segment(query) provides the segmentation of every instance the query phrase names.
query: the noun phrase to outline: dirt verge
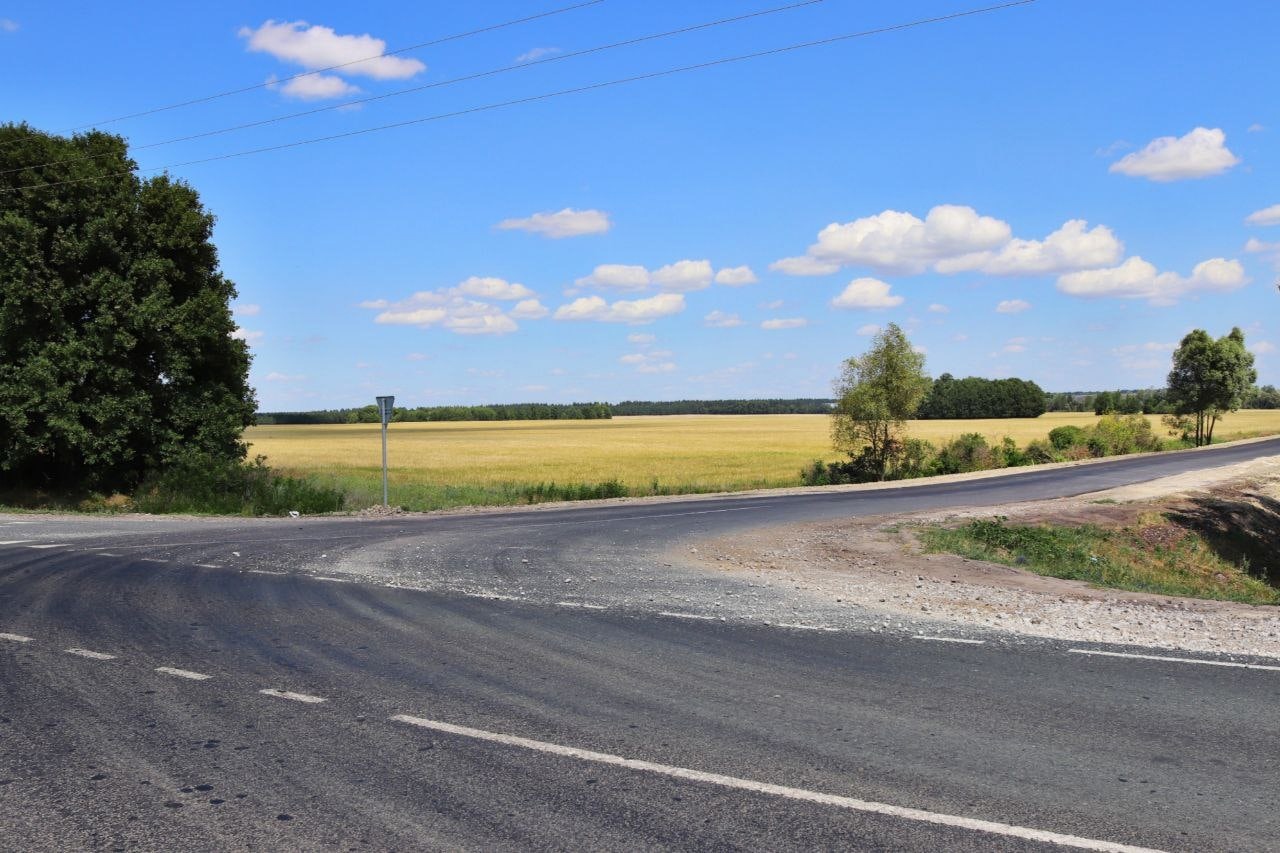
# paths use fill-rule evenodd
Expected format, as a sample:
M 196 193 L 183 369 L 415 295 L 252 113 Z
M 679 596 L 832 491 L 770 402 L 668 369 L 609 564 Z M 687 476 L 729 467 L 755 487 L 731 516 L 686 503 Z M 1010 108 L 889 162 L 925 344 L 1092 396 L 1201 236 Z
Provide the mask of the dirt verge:
M 1125 643 L 1194 651 L 1280 657 L 1280 608 L 1094 588 L 1082 582 L 1044 577 L 1021 569 L 948 555 L 922 553 L 911 527 L 1003 515 L 1013 523 L 1126 525 L 1145 513 L 1167 512 L 1178 525 L 1198 531 L 1220 554 L 1234 560 L 1247 556 L 1256 567 L 1275 560 L 1276 523 L 1280 518 L 1280 457 L 1272 457 L 1073 498 L 770 528 L 699 543 L 696 559 L 705 570 L 758 575 L 805 588 L 811 596 L 878 611 L 888 620 L 927 618 L 966 626 L 1061 639 Z

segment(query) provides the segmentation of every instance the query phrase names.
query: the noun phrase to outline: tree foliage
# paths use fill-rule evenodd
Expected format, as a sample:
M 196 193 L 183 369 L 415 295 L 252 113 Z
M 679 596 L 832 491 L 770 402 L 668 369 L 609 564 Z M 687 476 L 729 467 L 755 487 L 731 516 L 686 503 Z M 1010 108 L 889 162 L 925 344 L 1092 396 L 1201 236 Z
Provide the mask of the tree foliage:
M 1239 328 L 1233 328 L 1229 334 L 1215 341 L 1206 331 L 1197 329 L 1185 335 L 1173 356 L 1173 366 L 1168 378 L 1168 397 L 1173 406 L 1173 415 L 1167 421 L 1171 427 L 1199 446 L 1211 443 L 1215 426 L 1226 413 L 1238 410 L 1252 392 L 1257 376 L 1253 366 L 1255 357 L 1246 349 L 1244 334 Z
M 1030 418 L 1038 417 L 1046 411 L 1046 395 L 1039 385 L 1031 381 L 1012 378 L 994 380 L 976 377 L 957 379 L 945 372 L 934 382 L 917 415 L 920 419 L 963 419 Z
M 55 490 L 126 490 L 136 486 L 145 473 L 192 454 L 239 460 L 245 455 L 240 432 L 252 419 L 256 400 L 246 380 L 250 357 L 245 343 L 230 337 L 235 327 L 228 307 L 236 288 L 221 273 L 211 237 L 214 221 L 190 186 L 163 175 L 144 180 L 135 175 L 122 137 L 96 132 L 65 138 L 12 124 L 0 126 L 0 471 L 7 486 Z
M 930 378 L 924 373 L 925 361 L 923 354 L 915 350 L 900 327 L 891 323 L 873 338 L 871 347 L 864 355 L 847 359 L 835 387 L 837 401 L 833 414 L 833 441 L 837 449 L 846 452 L 876 480 L 885 480 L 903 453 L 906 422 L 914 417 L 930 388 Z

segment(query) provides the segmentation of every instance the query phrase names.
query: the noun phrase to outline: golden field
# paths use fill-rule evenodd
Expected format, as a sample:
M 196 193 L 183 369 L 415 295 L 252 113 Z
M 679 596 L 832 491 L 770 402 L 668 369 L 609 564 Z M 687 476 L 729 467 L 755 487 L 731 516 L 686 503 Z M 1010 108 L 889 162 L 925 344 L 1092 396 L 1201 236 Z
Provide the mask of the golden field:
M 468 503 L 483 504 L 511 503 L 523 488 L 540 483 L 598 483 L 616 479 L 634 493 L 681 493 L 798 485 L 800 469 L 814 459 L 837 459 L 829 440 L 829 419 L 822 415 L 699 416 L 619 417 L 612 420 L 400 423 L 388 427 L 392 502 L 419 509 Z M 251 455 L 264 454 L 270 465 L 291 473 L 306 474 L 347 489 L 355 506 L 380 500 L 381 447 L 378 424 L 252 427 L 246 433 Z M 994 442 L 1009 436 L 1021 446 L 1063 424 L 1090 425 L 1097 419 L 1089 414 L 1053 413 L 1034 419 L 919 421 L 911 424 L 911 434 L 937 444 L 968 432 L 980 432 Z M 1280 411 L 1242 411 L 1226 417 L 1215 435 L 1221 439 L 1280 432 Z M 1150 416 L 1158 434 L 1165 434 L 1157 416 Z

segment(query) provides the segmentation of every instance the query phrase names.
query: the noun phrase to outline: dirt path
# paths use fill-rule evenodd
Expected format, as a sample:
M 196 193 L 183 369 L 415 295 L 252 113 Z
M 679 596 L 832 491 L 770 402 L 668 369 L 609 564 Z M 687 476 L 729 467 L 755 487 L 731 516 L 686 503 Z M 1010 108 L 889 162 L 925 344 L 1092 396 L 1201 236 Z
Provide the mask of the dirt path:
M 910 526 L 1000 515 L 1019 522 L 1123 524 L 1145 512 L 1205 506 L 1206 498 L 1248 507 L 1260 500 L 1280 500 L 1280 456 L 1263 460 L 1192 473 L 1068 499 L 768 528 L 699 544 L 696 559 L 703 568 L 720 572 L 744 573 L 802 587 L 818 599 L 864 607 L 883 614 L 885 627 L 900 620 L 924 617 L 954 623 L 955 627 L 1005 631 L 1061 639 L 1126 643 L 1192 651 L 1280 657 L 1280 608 L 1098 589 L 1081 582 L 1044 577 L 1015 568 L 948 555 L 922 554 Z M 1228 513 L 1224 524 L 1238 523 Z

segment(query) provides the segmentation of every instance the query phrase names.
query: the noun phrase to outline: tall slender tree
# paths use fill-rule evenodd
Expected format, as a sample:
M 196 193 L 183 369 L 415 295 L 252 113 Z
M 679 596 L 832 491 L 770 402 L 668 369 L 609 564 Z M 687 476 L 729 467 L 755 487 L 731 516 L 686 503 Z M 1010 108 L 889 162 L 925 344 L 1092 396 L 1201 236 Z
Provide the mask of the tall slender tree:
M 1215 426 L 1226 413 L 1236 411 L 1244 404 L 1257 378 L 1253 355 L 1245 346 L 1245 336 L 1239 328 L 1233 328 L 1229 334 L 1215 341 L 1205 330 L 1196 329 L 1186 335 L 1173 355 L 1173 366 L 1168 378 L 1169 398 L 1175 413 L 1168 420 L 1169 424 L 1199 446 L 1211 443 Z

